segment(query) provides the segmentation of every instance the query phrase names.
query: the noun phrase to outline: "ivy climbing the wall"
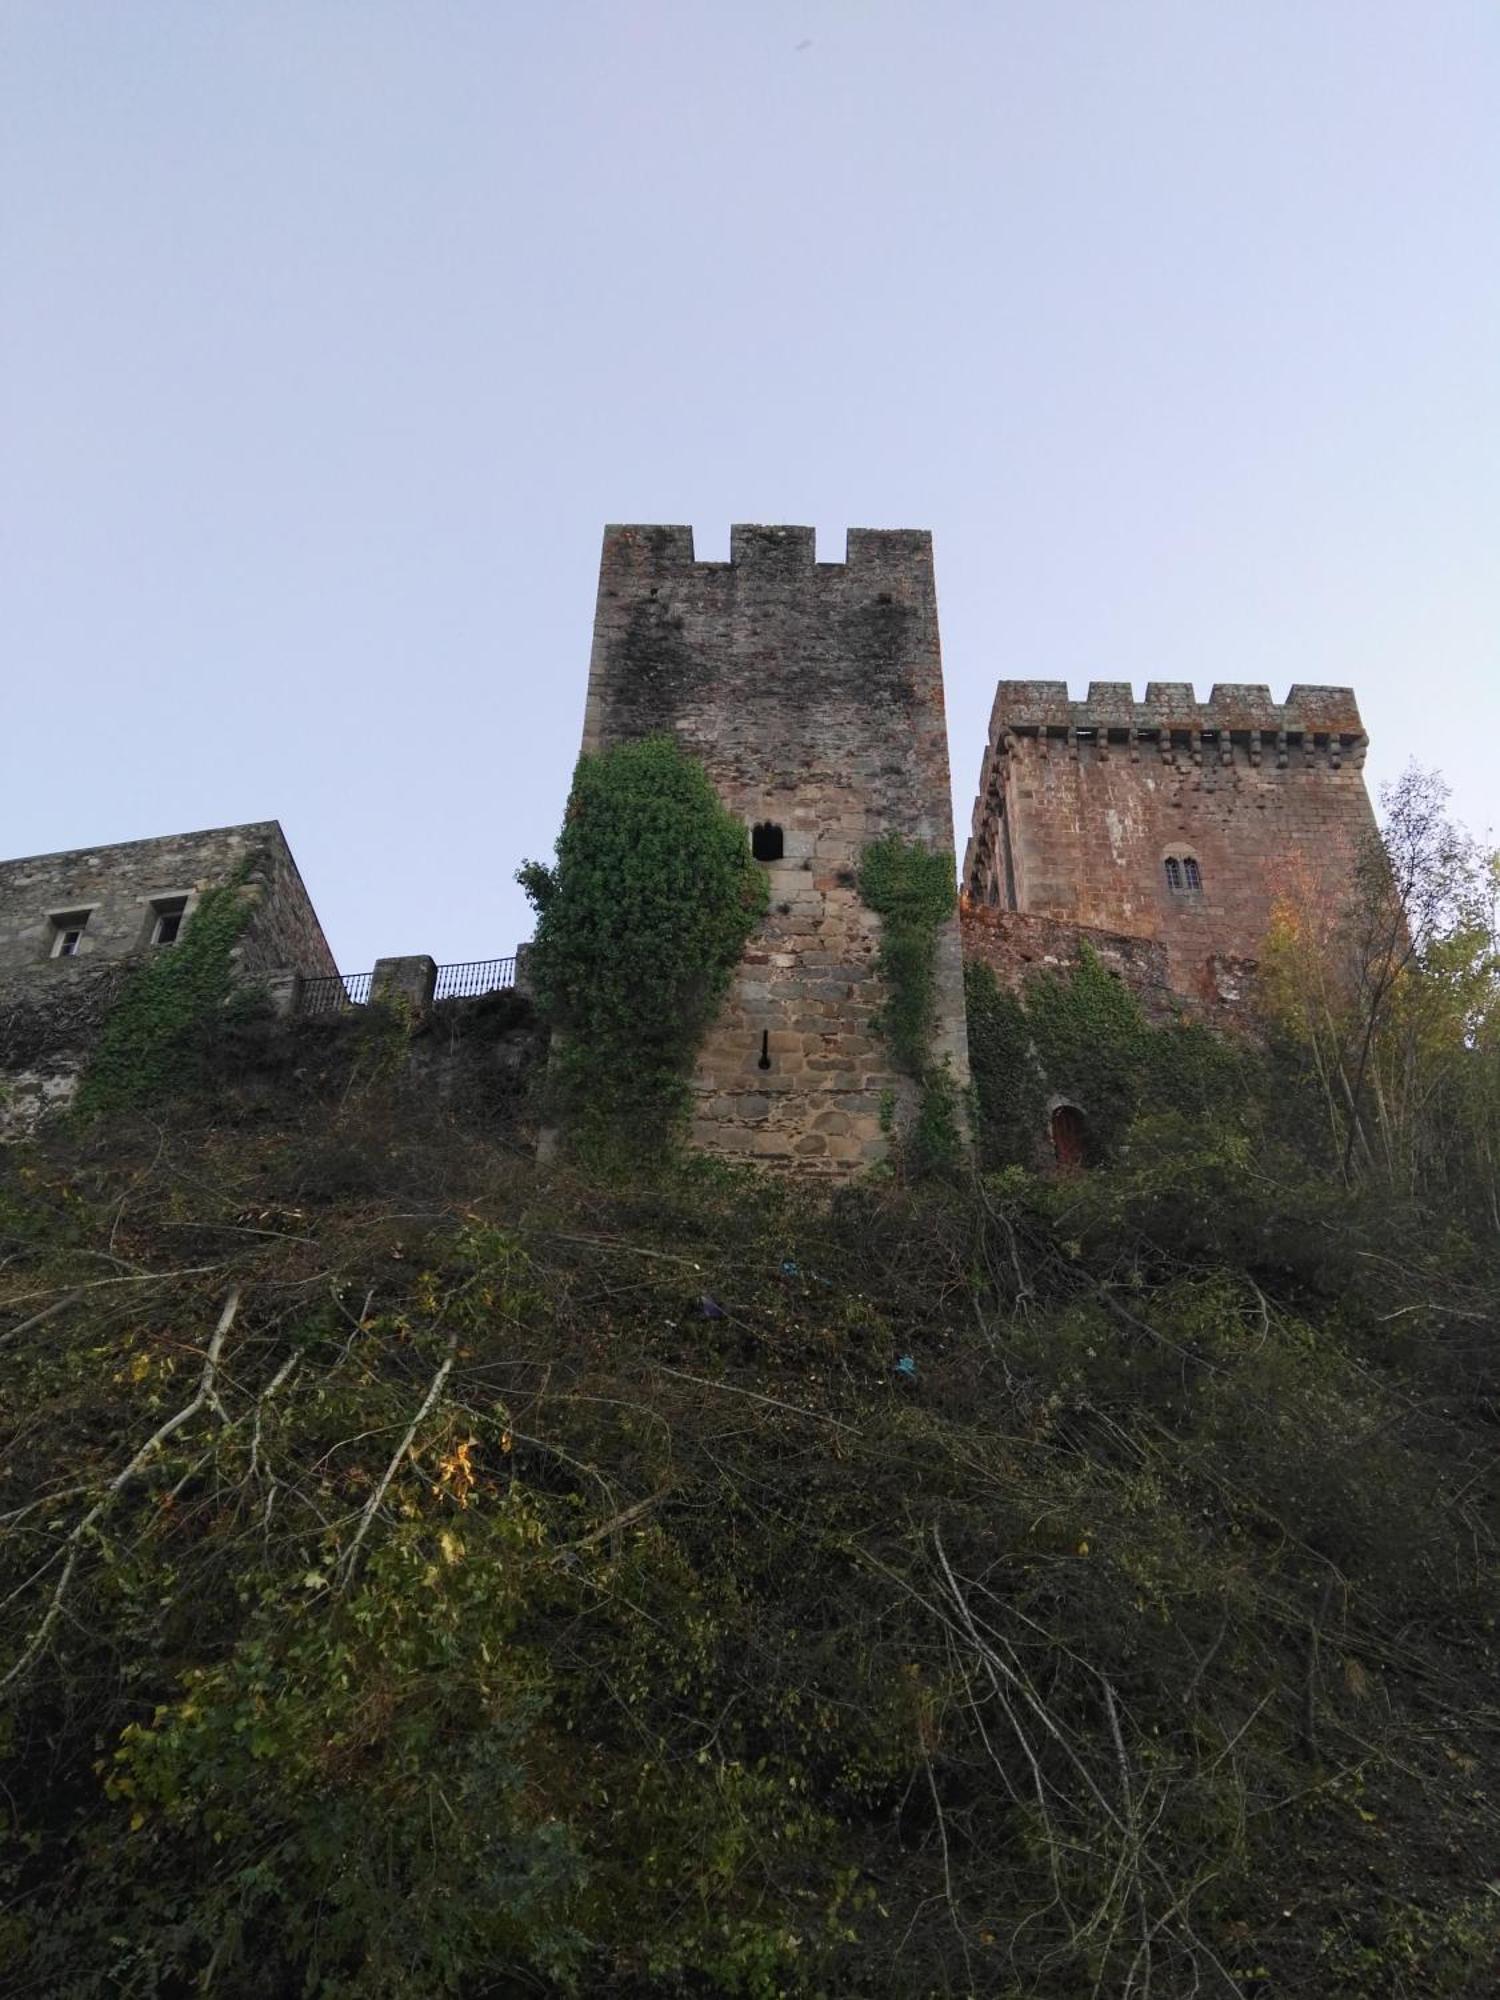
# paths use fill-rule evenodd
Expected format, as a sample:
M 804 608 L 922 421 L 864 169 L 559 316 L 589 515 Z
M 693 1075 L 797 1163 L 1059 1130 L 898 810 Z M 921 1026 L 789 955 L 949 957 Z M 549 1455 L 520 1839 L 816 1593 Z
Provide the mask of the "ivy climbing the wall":
M 178 1087 L 194 1067 L 197 1050 L 216 1025 L 233 991 L 233 950 L 251 914 L 243 868 L 231 881 L 205 891 L 173 945 L 161 949 L 130 974 L 105 1024 L 77 1097 L 77 1111 L 86 1118 L 114 1115 L 153 1100 Z
M 878 964 L 887 993 L 875 1023 L 898 1067 L 919 1085 L 917 1115 L 903 1137 L 908 1163 L 918 1171 L 935 1171 L 957 1163 L 963 1148 L 957 1087 L 946 1059 L 936 1060 L 933 1047 L 937 1024 L 937 954 L 939 933 L 957 903 L 953 857 L 890 833 L 869 844 L 861 858 L 859 885 L 862 901 L 883 918 Z
M 1251 1055 L 1197 1023 L 1179 1020 L 1155 1026 L 1148 1021 L 1137 998 L 1083 943 L 1077 963 L 1065 972 L 1038 970 L 1019 991 L 1003 990 L 990 967 L 971 960 L 964 966 L 970 1061 L 982 1164 L 1034 1165 L 1047 1145 L 1047 1105 L 1059 1095 L 1083 1108 L 1090 1159 L 1109 1158 L 1135 1117 L 1152 1110 L 1202 1115 L 1221 1105 L 1246 1101 Z
M 638 1154 L 653 1153 L 680 1135 L 690 1102 L 689 1077 L 694 1056 L 727 991 L 734 968 L 767 903 L 767 877 L 753 861 L 744 826 L 719 801 L 702 766 L 667 738 L 652 737 L 580 758 L 553 864 L 527 862 L 517 875 L 539 915 L 531 971 L 539 1009 L 558 1034 L 548 1066 L 551 1107 L 575 1142 Z

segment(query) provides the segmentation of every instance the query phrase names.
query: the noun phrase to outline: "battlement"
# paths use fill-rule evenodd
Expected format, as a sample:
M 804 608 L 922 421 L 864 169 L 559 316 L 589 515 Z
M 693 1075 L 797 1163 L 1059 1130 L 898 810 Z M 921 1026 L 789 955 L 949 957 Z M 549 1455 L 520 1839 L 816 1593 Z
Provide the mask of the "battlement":
M 1220 994 L 1222 969 L 1256 959 L 1290 869 L 1346 881 L 1375 825 L 1361 774 L 1368 741 L 1353 691 L 1345 687 L 1295 683 L 1280 703 L 1264 683 L 1217 683 L 1203 702 L 1188 682 L 1149 682 L 1141 700 L 1129 682 L 1093 681 L 1081 702 L 1058 680 L 1002 680 L 996 690 L 962 877 L 971 901 L 990 910 L 1153 940 L 1165 949 L 1173 991 L 1195 998 Z
M 801 572 L 810 578 L 831 572 L 898 572 L 916 565 L 932 570 L 932 544 L 929 530 L 848 529 L 843 559 L 819 560 L 815 530 L 810 525 L 732 524 L 730 562 L 700 562 L 696 559 L 693 528 L 685 525 L 612 524 L 605 528 L 602 573 L 637 581 L 644 575 L 657 582 L 690 577 L 705 579 L 732 571 L 787 580 Z
M 1005 732 L 1055 735 L 1079 733 L 1101 740 L 1172 734 L 1199 736 L 1270 735 L 1287 738 L 1314 737 L 1338 738 L 1346 748 L 1364 742 L 1365 734 L 1352 688 L 1295 683 L 1283 704 L 1274 702 L 1268 684 L 1215 683 L 1207 702 L 1199 702 L 1191 683 L 1148 682 L 1144 700 L 1136 701 L 1131 683 L 1093 681 L 1084 702 L 1071 701 L 1066 683 L 1059 681 L 1001 680 L 991 713 L 990 739 L 997 744 Z
M 584 738 L 586 750 L 631 736 L 685 731 L 702 754 L 720 762 L 730 745 L 763 772 L 852 756 L 858 769 L 868 751 L 877 772 L 908 739 L 914 713 L 934 732 L 942 729 L 942 696 L 932 542 L 927 530 L 848 530 L 843 562 L 818 561 L 815 531 L 809 526 L 735 524 L 729 561 L 699 561 L 690 526 L 615 524 L 604 530 Z M 929 785 L 936 763 L 919 787 L 929 806 L 939 796 Z

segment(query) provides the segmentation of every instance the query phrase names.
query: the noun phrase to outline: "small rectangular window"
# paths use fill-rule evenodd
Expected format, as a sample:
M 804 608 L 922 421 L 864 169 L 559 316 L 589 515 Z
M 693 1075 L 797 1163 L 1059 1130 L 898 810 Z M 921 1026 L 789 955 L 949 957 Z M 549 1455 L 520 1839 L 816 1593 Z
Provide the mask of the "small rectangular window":
M 169 946 L 177 941 L 186 914 L 187 896 L 157 899 L 153 902 L 154 918 L 151 934 L 152 946 Z
M 52 934 L 50 956 L 56 958 L 71 957 L 79 954 L 80 947 L 89 919 L 89 911 L 55 914 L 51 916 Z

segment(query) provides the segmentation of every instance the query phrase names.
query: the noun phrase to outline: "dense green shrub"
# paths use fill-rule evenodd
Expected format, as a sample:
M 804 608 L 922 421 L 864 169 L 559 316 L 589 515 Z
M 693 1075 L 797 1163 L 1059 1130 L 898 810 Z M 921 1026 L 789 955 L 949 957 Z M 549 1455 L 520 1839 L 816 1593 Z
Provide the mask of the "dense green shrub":
M 767 903 L 767 876 L 752 860 L 744 826 L 719 803 L 703 767 L 667 738 L 650 738 L 579 759 L 553 866 L 529 861 L 518 874 L 539 916 L 530 968 L 542 1016 L 558 1031 L 549 1068 L 553 1108 L 577 1140 L 601 1142 L 643 1155 L 657 1150 L 679 1133 L 689 1101 L 688 1076 L 695 1053 L 727 990 L 734 968 Z

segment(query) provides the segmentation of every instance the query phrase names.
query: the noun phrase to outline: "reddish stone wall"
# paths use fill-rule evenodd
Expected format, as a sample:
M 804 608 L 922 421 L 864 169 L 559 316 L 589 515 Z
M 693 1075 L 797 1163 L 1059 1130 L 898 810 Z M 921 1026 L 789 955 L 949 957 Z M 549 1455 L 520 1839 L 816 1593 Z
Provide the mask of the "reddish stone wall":
M 1253 960 L 1214 953 L 1205 963 L 1191 992 L 1173 985 L 1167 946 L 1158 940 L 1108 931 L 1034 913 L 1011 911 L 980 903 L 966 894 L 961 898 L 960 919 L 963 958 L 988 965 L 1004 987 L 1015 988 L 1036 971 L 1065 971 L 1077 963 L 1082 945 L 1088 945 L 1102 964 L 1137 995 L 1149 1020 L 1159 1023 L 1186 1014 L 1243 1030 L 1247 1025 L 1244 1014 L 1253 998 L 1256 964 Z
M 1171 988 L 1196 1001 L 1226 998 L 1261 951 L 1275 900 L 1288 890 L 1340 894 L 1374 820 L 1361 773 L 1366 737 L 1350 690 L 1296 686 L 1281 705 L 1262 687 L 1216 687 L 1205 705 L 1180 684 L 1153 684 L 1140 704 L 1126 685 L 1094 684 L 1086 703 L 1070 703 L 1063 683 L 1000 683 L 965 866 L 965 886 L 977 902 L 1153 941 L 1164 947 Z M 1177 860 L 1181 887 L 1173 889 L 1165 864 Z
M 1003 986 L 1014 988 L 1037 971 L 1065 971 L 1077 963 L 1081 946 L 1086 943 L 1106 967 L 1138 995 L 1149 1018 L 1161 1021 L 1181 1009 L 1170 985 L 1166 947 L 1152 940 L 1113 933 L 1031 913 L 1007 911 L 963 897 L 960 918 L 963 958 L 988 965 Z

